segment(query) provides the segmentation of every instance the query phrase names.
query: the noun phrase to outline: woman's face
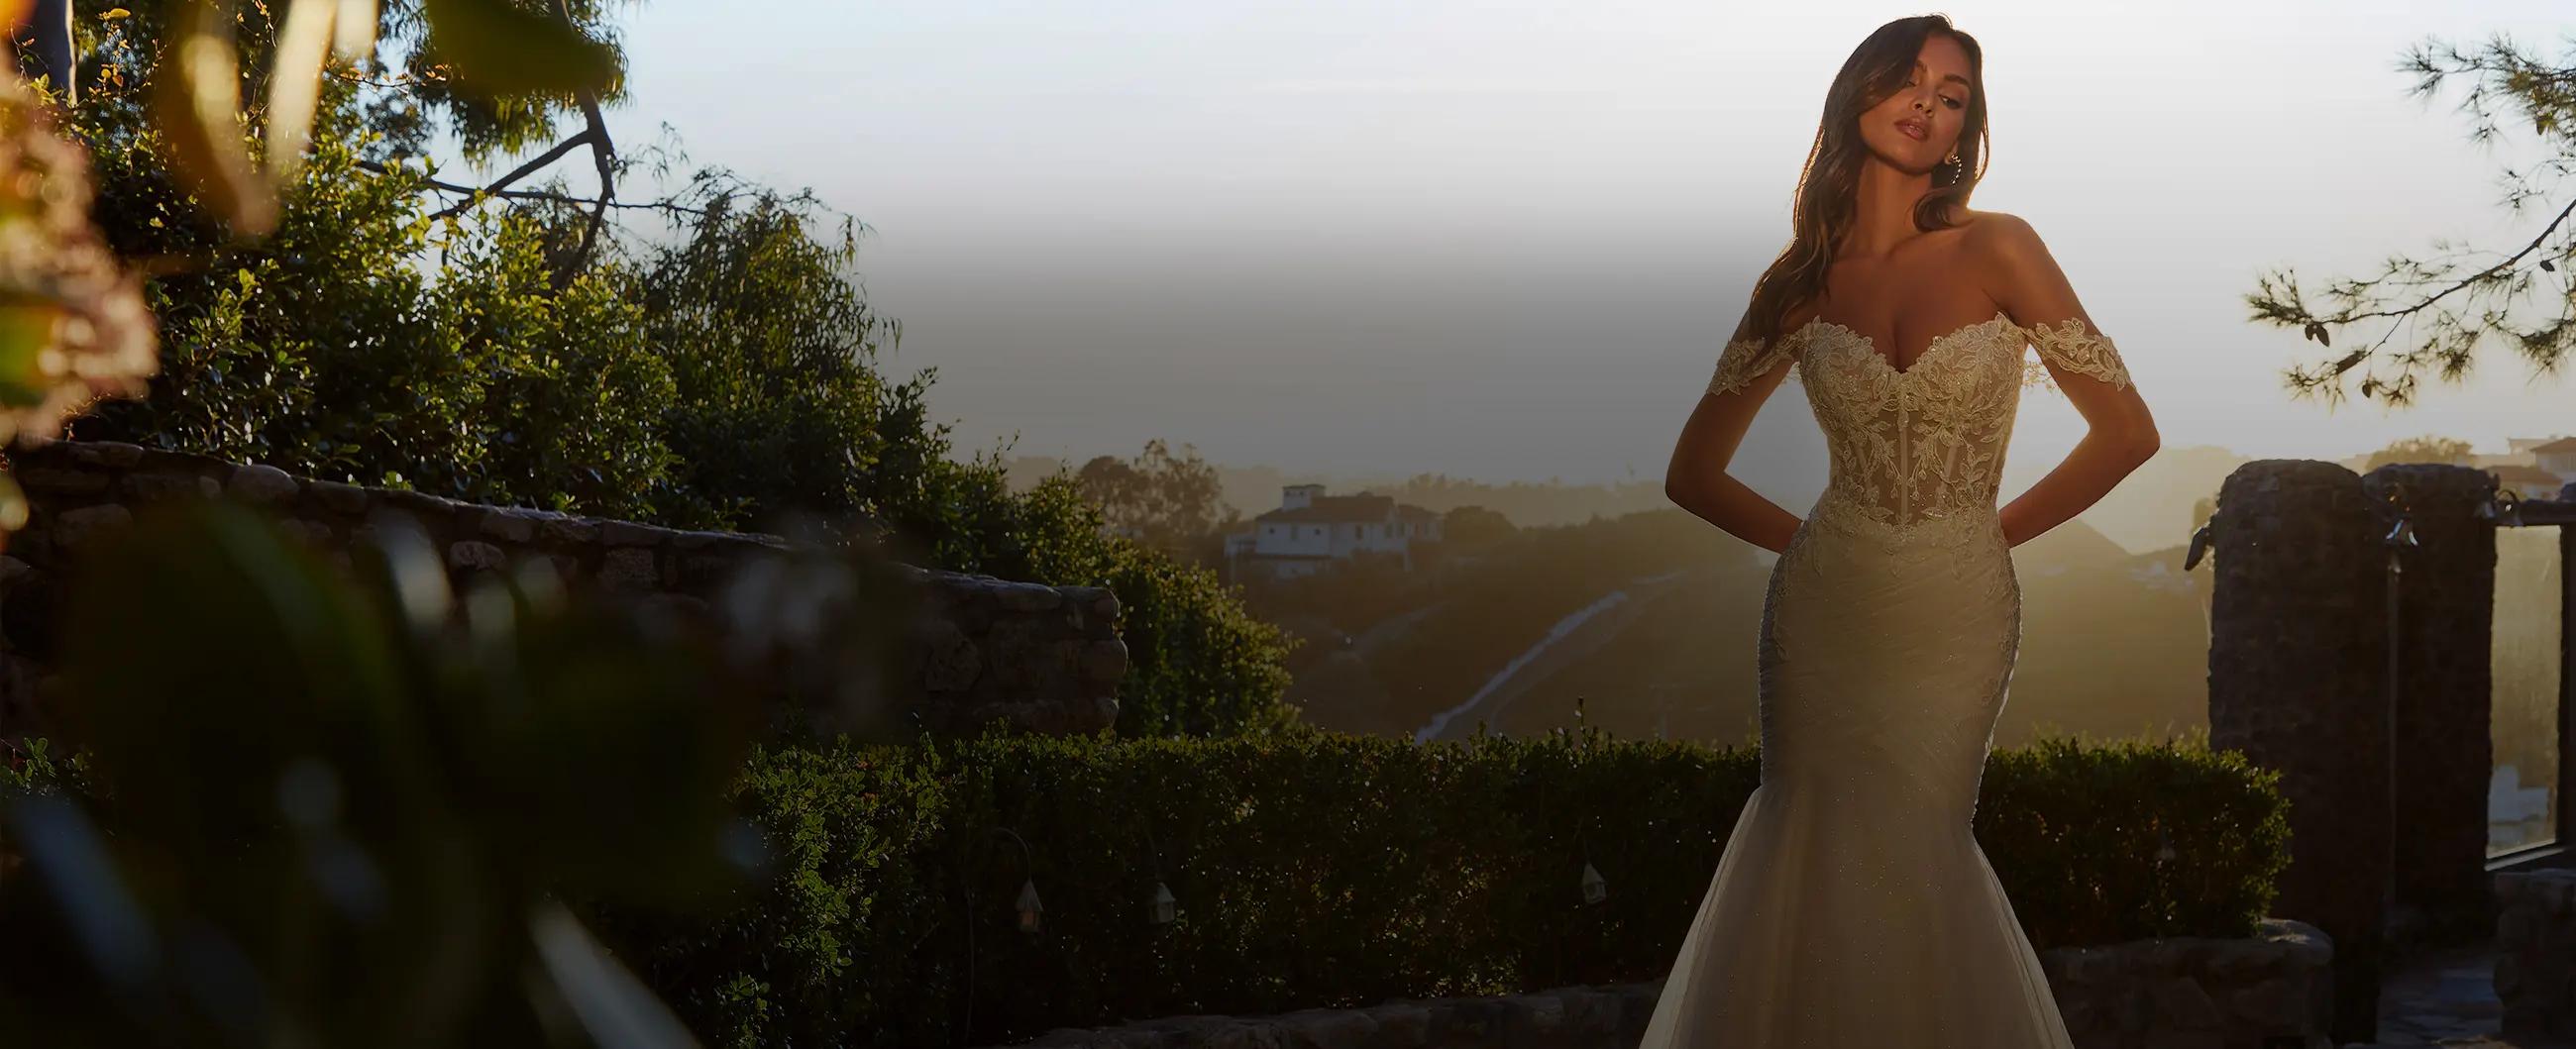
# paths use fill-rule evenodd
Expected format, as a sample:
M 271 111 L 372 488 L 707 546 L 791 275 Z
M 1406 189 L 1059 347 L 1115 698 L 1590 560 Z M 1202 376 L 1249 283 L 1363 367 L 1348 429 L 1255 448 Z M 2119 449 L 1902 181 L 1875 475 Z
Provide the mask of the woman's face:
M 1861 116 L 1859 129 L 1864 143 L 1887 163 L 1907 172 L 1926 172 L 1949 156 L 1961 133 L 1971 92 L 1970 69 L 1966 52 L 1954 38 L 1937 33 L 1927 37 L 1903 86 Z

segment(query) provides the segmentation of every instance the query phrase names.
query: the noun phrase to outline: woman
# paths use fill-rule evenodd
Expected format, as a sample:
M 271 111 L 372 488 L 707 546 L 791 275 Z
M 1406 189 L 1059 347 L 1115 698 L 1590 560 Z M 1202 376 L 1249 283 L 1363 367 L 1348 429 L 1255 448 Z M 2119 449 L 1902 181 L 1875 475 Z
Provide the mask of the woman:
M 2063 522 L 2096 501 L 2158 448 L 2156 429 L 2111 341 L 2096 330 L 2042 242 L 2020 218 L 1966 208 L 1984 150 L 1987 110 L 1977 41 L 1936 14 L 1887 23 L 1862 42 L 1837 74 L 1796 198 L 1793 241 L 1763 275 L 1676 447 L 1666 485 L 1675 503 L 1740 538 L 1780 553 L 1766 595 L 1758 648 L 1762 783 L 1741 813 L 1649 1021 L 1642 1049 L 2068 1048 L 2071 1041 L 2031 945 L 1970 829 L 1980 778 L 2017 652 L 2021 597 L 2007 549 Z M 1831 451 L 1830 483 L 1802 522 L 1725 472 L 1756 409 L 1796 368 Z M 2089 433 L 2059 467 L 1998 511 L 1998 476 L 2025 372 L 2025 346 L 2089 423 Z

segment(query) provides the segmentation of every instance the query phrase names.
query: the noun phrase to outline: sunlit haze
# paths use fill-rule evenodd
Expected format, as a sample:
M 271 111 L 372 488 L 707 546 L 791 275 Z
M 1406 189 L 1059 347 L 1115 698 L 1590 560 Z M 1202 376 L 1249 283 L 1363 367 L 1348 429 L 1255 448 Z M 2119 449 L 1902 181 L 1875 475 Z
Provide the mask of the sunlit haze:
M 1128 456 L 1158 436 L 1226 465 L 1377 475 L 1440 472 L 1484 481 L 1657 479 L 1758 271 L 1785 242 L 1790 195 L 1832 73 L 1873 26 L 1918 9 L 1880 4 L 1169 2 L 1107 4 L 785 1 L 753 7 L 658 0 L 627 16 L 633 98 L 612 117 L 622 142 L 647 143 L 671 124 L 692 159 L 817 195 L 869 225 L 858 266 L 872 304 L 905 326 L 893 374 L 938 368 L 930 404 L 966 451 L 1017 437 L 1018 454 Z M 2323 352 L 2294 333 L 2250 324 L 2244 299 L 2262 268 L 2293 265 L 2312 287 L 2452 236 L 2484 249 L 2526 242 L 2546 216 L 2510 216 L 2499 204 L 2499 170 L 2532 150 L 2526 137 L 2486 154 L 2468 143 L 2456 85 L 2428 104 L 2409 98 L 2399 56 L 2428 35 L 2471 46 L 2496 30 L 2555 55 L 2565 8 L 2541 3 L 2378 3 L 1972 3 L 1939 8 L 1983 42 L 1994 129 L 1991 168 L 1972 206 L 2021 214 L 2046 238 L 2100 328 L 2118 340 L 2171 448 L 2212 443 L 2255 456 L 2339 457 L 2430 432 L 2501 452 L 2507 437 L 2576 431 L 2576 388 L 2497 349 L 2465 388 L 2431 384 L 2414 410 L 2291 401 L 2278 374 Z M 1785 500 L 1820 488 L 1821 443 L 1794 384 L 1766 406 L 1738 468 L 1756 487 Z M 2024 485 L 2073 445 L 2082 424 L 2063 399 L 2026 399 L 2011 464 Z

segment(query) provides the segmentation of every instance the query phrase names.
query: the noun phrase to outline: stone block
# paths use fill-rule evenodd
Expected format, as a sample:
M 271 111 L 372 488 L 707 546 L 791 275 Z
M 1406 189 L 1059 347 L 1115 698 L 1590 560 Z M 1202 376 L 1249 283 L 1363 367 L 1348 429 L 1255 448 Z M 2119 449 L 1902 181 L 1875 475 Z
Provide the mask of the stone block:
M 610 547 L 645 546 L 658 545 L 673 534 L 670 530 L 631 522 L 610 520 L 599 522 L 599 541 Z
M 539 520 L 529 512 L 506 508 L 485 511 L 476 529 L 484 536 L 514 544 L 530 543 L 536 536 Z
M 449 568 L 456 571 L 498 570 L 506 564 L 506 556 L 500 547 L 485 542 L 468 540 L 452 543 L 448 549 L 447 560 Z
M 142 461 L 146 449 L 138 445 L 119 442 L 66 442 L 61 446 L 66 450 L 71 461 L 80 465 L 121 469 L 133 467 Z
M 604 589 L 625 593 L 639 593 L 652 591 L 661 587 L 661 577 L 655 552 L 647 548 L 623 547 L 608 550 L 603 554 L 596 580 Z
M 55 516 L 51 530 L 55 542 L 67 551 L 75 551 L 93 544 L 103 537 L 131 526 L 133 513 L 121 505 L 111 503 L 66 510 Z
M 55 492 L 73 495 L 94 495 L 107 491 L 112 481 L 112 476 L 102 471 L 64 469 L 56 467 L 26 466 L 13 471 L 12 476 L 25 489 L 32 493 Z
M 236 500 L 253 505 L 270 505 L 293 498 L 301 488 L 299 482 L 284 471 L 272 466 L 257 464 L 248 464 L 236 467 L 225 486 L 226 494 Z
M 316 502 L 320 503 L 324 508 L 337 513 L 353 515 L 363 513 L 371 501 L 371 495 L 367 489 L 343 483 L 324 481 L 311 481 L 306 484 L 306 489 Z
M 222 487 L 213 478 L 191 473 L 136 473 L 125 476 L 124 483 L 127 493 L 138 502 L 154 503 L 183 498 L 216 498 L 222 494 Z

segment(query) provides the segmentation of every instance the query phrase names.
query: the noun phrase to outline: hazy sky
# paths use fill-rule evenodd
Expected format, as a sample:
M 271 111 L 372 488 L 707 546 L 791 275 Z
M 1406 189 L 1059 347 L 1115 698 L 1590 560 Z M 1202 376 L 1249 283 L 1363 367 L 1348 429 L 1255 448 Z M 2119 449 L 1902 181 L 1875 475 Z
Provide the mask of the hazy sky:
M 2101 328 L 2118 340 L 2170 446 L 2217 443 L 2250 455 L 2336 457 L 2430 431 L 2501 451 L 2505 436 L 2576 432 L 2576 381 L 2539 380 L 2499 351 L 2469 388 L 2434 388 L 2412 412 L 2290 401 L 2277 373 L 2320 352 L 2293 333 L 2248 324 L 2243 299 L 2262 268 L 2292 264 L 2305 279 L 2358 275 L 2447 235 L 2487 248 L 2527 240 L 2542 218 L 2511 218 L 2497 205 L 2499 165 L 2528 158 L 2527 136 L 2488 156 L 2466 142 L 2457 86 L 2429 104 L 2409 99 L 2396 61 L 2428 34 L 2468 45 L 2499 29 L 2553 56 L 2564 52 L 2565 5 L 2536 2 L 1961 3 L 1939 8 L 1801 0 L 1768 4 L 1408 2 L 774 0 L 758 6 L 655 0 L 627 16 L 633 100 L 612 119 L 624 142 L 643 143 L 671 124 L 692 159 L 818 195 L 870 225 L 860 264 L 870 301 L 906 328 L 893 373 L 939 369 L 930 404 L 966 450 L 1017 435 L 1021 454 L 1130 455 L 1158 436 L 1230 465 L 1531 480 L 1657 479 L 1759 270 L 1785 242 L 1791 192 L 1832 74 L 1865 33 L 1889 18 L 1940 9 L 1983 42 L 1994 129 L 1991 168 L 1972 206 L 2020 214 L 2040 230 Z M 1788 385 L 1765 410 L 1742 462 L 1813 464 L 1820 453 L 1801 387 Z M 2026 398 L 2012 463 L 2026 477 L 2054 464 L 2081 432 L 2062 399 Z M 1747 477 L 1768 493 L 1813 493 L 1822 477 Z

